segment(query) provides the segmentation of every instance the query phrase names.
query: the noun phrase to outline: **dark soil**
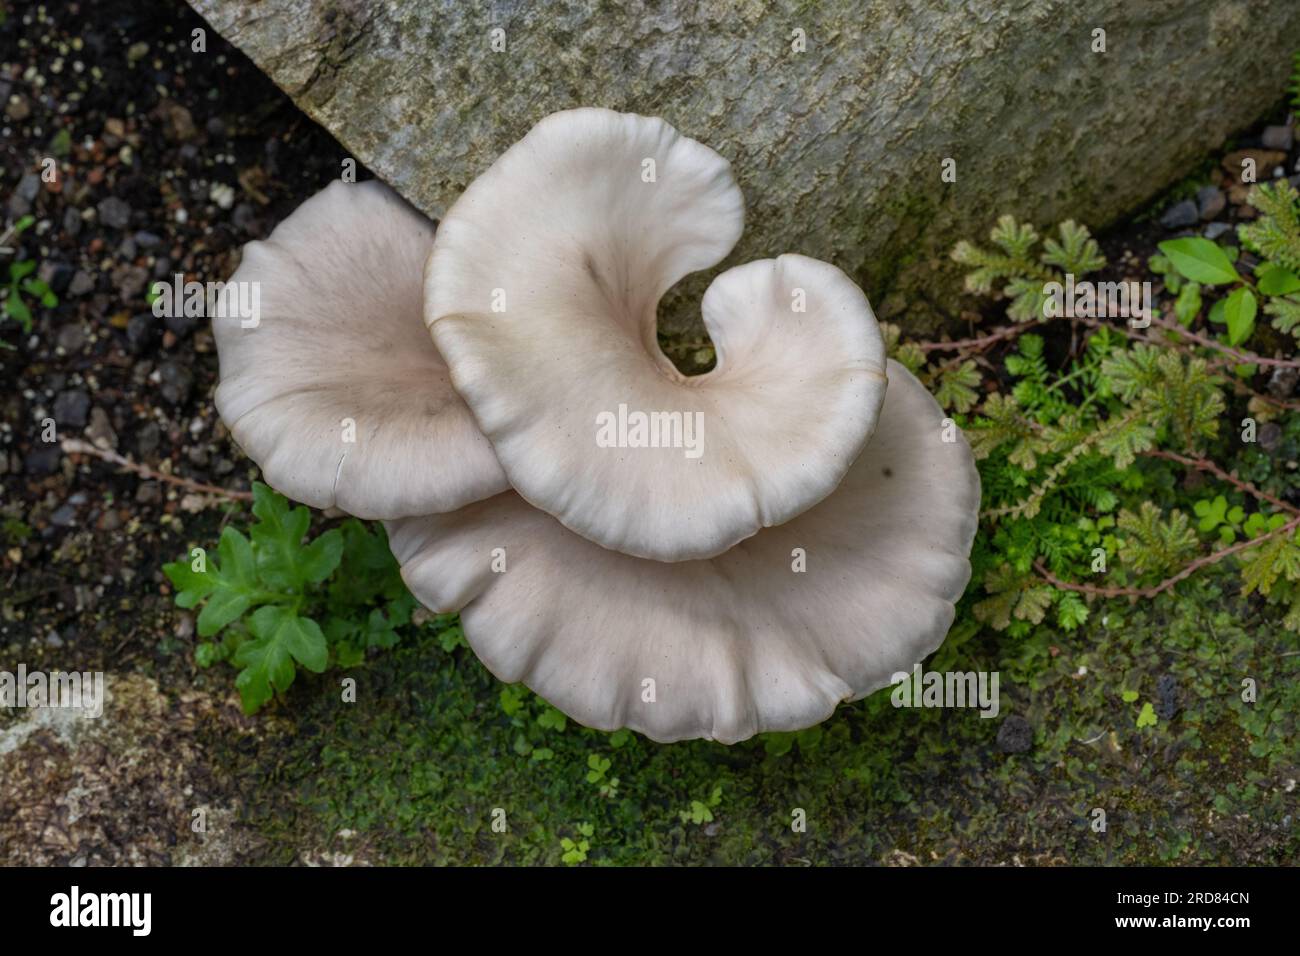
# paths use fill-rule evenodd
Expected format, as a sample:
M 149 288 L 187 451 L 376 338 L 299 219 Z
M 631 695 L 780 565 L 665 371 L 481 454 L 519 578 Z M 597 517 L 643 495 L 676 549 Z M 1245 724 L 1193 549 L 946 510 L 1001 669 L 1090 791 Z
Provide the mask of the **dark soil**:
M 0 352 L 4 389 L 0 461 L 5 527 L 3 641 L 62 649 L 75 644 L 81 664 L 120 667 L 156 642 L 148 619 L 153 609 L 171 617 L 157 566 L 182 548 L 183 491 L 120 472 L 95 460 L 62 456 L 42 424 L 53 418 L 58 438 L 83 437 L 158 470 L 234 489 L 246 489 L 254 471 L 229 439 L 209 400 L 219 371 L 210 331 L 200 318 L 155 318 L 145 297 L 154 279 L 218 280 L 229 277 L 244 242 L 262 237 L 300 202 L 338 174 L 345 151 L 305 117 L 243 56 L 206 29 L 206 53 L 190 52 L 191 32 L 206 25 L 182 4 L 117 1 L 35 7 L 11 14 L 0 27 L 0 46 L 18 56 L 0 66 L 0 100 L 7 103 L 3 157 L 7 223 L 31 213 L 37 224 L 20 236 L 18 258 L 37 260 L 61 301 L 57 308 L 40 310 L 30 336 L 8 320 L 0 324 L 0 337 L 17 348 Z M 119 620 L 110 637 L 98 641 L 96 617 L 108 613 Z M 48 156 L 57 159 L 57 180 L 40 182 L 41 161 Z
M 235 490 L 246 489 L 257 472 L 233 444 L 210 403 L 219 368 L 210 330 L 201 319 L 155 318 L 145 295 L 154 279 L 219 280 L 230 276 L 243 243 L 263 237 L 298 204 L 339 174 L 346 152 L 185 5 L 148 0 L 9 6 L 0 27 L 4 223 L 30 215 L 37 221 L 14 242 L 16 259 L 33 259 L 60 300 L 56 308 L 35 310 L 32 334 L 0 318 L 0 382 L 0 669 L 92 669 L 144 676 L 175 691 L 205 677 L 192 668 L 192 618 L 175 613 L 160 566 L 215 531 L 223 516 L 212 502 L 162 482 L 148 481 L 87 456 L 67 456 L 51 438 L 85 438 L 154 469 Z M 158 859 L 147 832 L 161 826 L 148 802 L 118 792 L 107 829 L 91 827 L 109 846 L 82 845 L 53 830 L 22 849 L 9 845 L 0 826 L 0 858 L 67 863 L 77 852 L 98 862 Z M 165 754 L 174 740 L 148 746 L 159 762 L 139 782 L 197 773 L 192 756 L 168 773 Z M 45 158 L 54 158 L 58 174 L 48 183 L 40 178 Z M 192 51 L 195 29 L 204 29 L 206 52 Z M 153 706 L 184 708 L 176 695 Z M 133 818 L 145 831 L 126 838 Z M 11 715 L 0 710 L 0 731 Z

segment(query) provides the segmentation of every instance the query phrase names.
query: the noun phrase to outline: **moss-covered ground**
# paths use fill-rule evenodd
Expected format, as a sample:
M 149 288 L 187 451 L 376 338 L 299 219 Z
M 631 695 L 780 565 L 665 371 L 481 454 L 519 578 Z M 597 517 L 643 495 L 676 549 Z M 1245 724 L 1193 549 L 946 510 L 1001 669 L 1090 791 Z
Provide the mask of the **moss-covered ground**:
M 895 708 L 887 690 L 848 706 L 820 727 L 795 735 L 771 735 L 734 747 L 698 742 L 661 746 L 626 733 L 611 735 L 574 726 L 532 695 L 497 683 L 464 646 L 429 626 L 407 645 L 357 672 L 357 702 L 343 703 L 337 679 L 309 678 L 292 693 L 290 715 L 254 737 L 232 737 L 216 725 L 204 744 L 243 806 L 239 819 L 265 837 L 265 862 L 292 862 L 306 845 L 376 863 L 560 863 L 567 850 L 593 864 L 719 863 L 813 865 L 831 863 L 1292 863 L 1300 858 L 1300 832 L 1295 824 L 1300 657 L 1293 641 L 1209 576 L 1182 594 L 1108 612 L 1068 637 L 1045 628 L 1010 646 L 975 635 L 945 665 L 953 669 L 997 669 L 1001 676 L 1001 714 L 986 720 L 974 710 Z M 1034 741 L 1026 753 L 1004 753 L 996 738 L 1007 716 L 1028 718 Z M 1161 714 L 1154 725 L 1137 726 L 1145 703 Z

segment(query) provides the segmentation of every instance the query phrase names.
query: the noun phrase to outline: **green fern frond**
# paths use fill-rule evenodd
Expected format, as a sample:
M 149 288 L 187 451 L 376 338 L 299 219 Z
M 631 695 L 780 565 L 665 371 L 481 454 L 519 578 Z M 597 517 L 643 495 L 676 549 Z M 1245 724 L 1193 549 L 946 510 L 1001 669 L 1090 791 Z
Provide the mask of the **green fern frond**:
M 1300 338 L 1300 297 L 1290 296 L 1269 298 L 1264 305 L 1264 313 L 1272 317 L 1272 326 L 1283 333 L 1288 333 Z
M 986 574 L 984 585 L 990 596 L 974 605 L 973 610 L 976 619 L 998 630 L 1004 630 L 1010 626 L 1012 619 L 1038 624 L 1043 620 L 1047 608 L 1051 605 L 1054 592 L 1050 586 L 1030 585 L 1031 578 L 1027 575 L 1018 573 L 1009 563 L 1003 563 Z
M 1041 319 L 1048 299 L 1043 290 L 1046 283 L 1063 280 L 1066 272 L 1082 275 L 1104 267 L 1106 260 L 1087 229 L 1070 220 L 1058 225 L 1058 238 L 1046 238 L 1041 253 L 1035 249 L 1041 237 L 1031 224 L 1017 222 L 1013 216 L 1002 216 L 990 233 L 990 239 L 999 251 L 986 250 L 966 241 L 957 242 L 951 255 L 954 260 L 971 268 L 965 279 L 966 290 L 978 294 L 990 294 L 1000 280 L 1004 283 L 1003 294 L 1009 299 L 1008 314 L 1014 321 L 1025 322 Z
M 974 407 L 979 397 L 975 389 L 980 384 L 982 377 L 974 361 L 966 360 L 957 367 L 948 369 L 941 373 L 938 387 L 934 392 L 936 400 L 946 409 L 951 409 L 962 415 Z
M 1039 285 L 1051 278 L 1050 272 L 1034 259 L 1033 255 L 1039 236 L 1031 224 L 1018 224 L 1013 216 L 1002 216 L 990 233 L 990 239 L 1000 251 L 989 251 L 964 240 L 957 243 L 951 254 L 953 260 L 972 269 L 965 278 L 966 289 L 977 294 L 987 294 L 993 291 L 996 282 L 1030 278 L 1036 279 Z
M 1152 388 L 1158 378 L 1157 361 L 1161 353 L 1153 346 L 1139 344 L 1129 350 L 1116 352 L 1106 357 L 1102 365 L 1102 373 L 1111 383 L 1115 395 L 1125 402 L 1129 402 Z
M 997 223 L 990 233 L 990 240 L 1002 248 L 1009 257 L 1019 260 L 1028 260 L 1039 240 L 1039 235 L 1030 223 L 1017 223 L 1013 216 L 1004 215 L 998 218 Z
M 1294 632 L 1300 632 L 1300 590 L 1298 590 L 1295 596 L 1291 601 L 1289 610 L 1283 619 L 1283 627 L 1287 630 Z
M 1223 379 L 1211 372 L 1207 362 L 1199 358 L 1184 358 L 1171 351 L 1161 355 L 1157 362 L 1160 377 L 1156 385 L 1157 391 L 1153 397 L 1163 423 L 1171 432 L 1177 443 L 1184 448 L 1199 448 L 1204 440 L 1215 437 L 1226 406 L 1221 389 Z
M 901 330 L 898 325 L 890 323 L 881 323 L 880 328 L 886 349 L 887 356 L 899 362 L 911 372 L 916 375 L 925 363 L 925 354 L 916 343 L 901 341 Z
M 1057 267 L 1064 273 L 1070 273 L 1077 277 L 1099 270 L 1105 266 L 1106 260 L 1087 228 L 1077 224 L 1072 220 L 1067 220 L 1058 226 L 1060 241 L 1050 238 L 1044 241 L 1044 253 L 1041 258 L 1044 264 Z
M 1137 514 L 1124 508 L 1119 514 L 1117 525 L 1121 532 L 1127 532 L 1121 542 L 1120 556 L 1125 565 L 1138 574 L 1164 573 L 1181 564 L 1197 550 L 1197 538 L 1186 514 L 1176 509 L 1171 511 L 1168 518 L 1164 518 L 1159 507 L 1150 501 L 1142 503 Z
M 1137 417 L 1130 421 L 1118 421 L 1115 427 L 1102 431 L 1096 441 L 1097 451 L 1113 460 L 1116 469 L 1121 470 L 1128 468 L 1135 460 L 1138 454 L 1154 447 L 1156 439 L 1156 429 L 1143 418 Z
M 1185 358 L 1172 351 L 1164 351 L 1140 343 L 1131 350 L 1114 353 L 1103 361 L 1102 372 L 1110 381 L 1115 395 L 1127 403 L 1138 401 L 1151 412 L 1151 422 L 1167 429 L 1182 447 L 1198 447 L 1202 440 L 1217 435 L 1219 420 L 1226 405 L 1221 391 L 1222 379 L 1210 372 L 1208 364 L 1200 358 Z
M 1259 220 L 1238 226 L 1238 235 L 1245 247 L 1266 259 L 1290 270 L 1300 269 L 1300 196 L 1287 180 L 1281 179 L 1273 183 L 1263 183 L 1251 190 L 1248 202 L 1261 213 Z
M 981 411 L 981 418 L 965 431 L 976 460 L 984 459 L 995 450 L 1005 445 L 1010 445 L 1009 461 L 1027 471 L 1033 471 L 1037 466 L 1037 456 L 1048 451 L 1049 443 L 1030 419 L 1025 416 L 1014 398 L 996 392 L 987 399 Z
M 1293 582 L 1300 579 L 1300 532 L 1279 535 L 1244 553 L 1242 558 L 1243 594 L 1249 594 L 1256 591 L 1268 596 L 1280 578 Z

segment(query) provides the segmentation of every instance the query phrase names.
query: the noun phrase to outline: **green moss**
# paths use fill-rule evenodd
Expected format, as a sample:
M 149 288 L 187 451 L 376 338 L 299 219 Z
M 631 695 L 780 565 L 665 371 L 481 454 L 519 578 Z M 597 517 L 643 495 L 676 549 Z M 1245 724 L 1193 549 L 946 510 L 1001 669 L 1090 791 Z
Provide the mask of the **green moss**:
M 538 723 L 550 709 L 530 694 L 507 694 L 464 647 L 444 652 L 433 629 L 357 672 L 358 703 L 343 704 L 335 681 L 314 677 L 296 684 L 286 707 L 255 736 L 236 740 L 214 733 L 208 743 L 214 762 L 244 798 L 245 818 L 267 841 L 266 862 L 282 862 L 346 829 L 377 863 L 561 863 L 561 841 L 591 823 L 587 865 L 692 863 L 775 864 L 905 862 L 1042 862 L 1156 864 L 1178 861 L 1278 863 L 1294 858 L 1300 843 L 1286 820 L 1294 811 L 1296 715 L 1300 709 L 1299 658 L 1279 654 L 1287 640 L 1246 601 L 1225 596 L 1214 574 L 1185 593 L 1104 617 L 1068 636 L 1045 628 L 1018 642 L 983 634 L 965 643 L 955 669 L 994 666 L 1002 672 L 1002 715 L 1026 715 L 1035 726 L 1035 747 L 1026 754 L 1002 754 L 995 742 L 1000 719 L 983 720 L 972 711 L 894 709 L 885 691 L 842 710 L 814 732 L 726 747 L 700 741 L 663 747 L 629 734 L 616 738 L 566 722 L 562 731 Z M 1137 729 L 1135 715 L 1164 673 L 1177 682 L 1180 710 L 1172 719 Z M 605 798 L 587 778 L 589 755 L 601 754 L 620 783 L 617 796 Z M 710 823 L 683 823 L 680 813 L 722 786 Z M 1243 674 L 1254 676 L 1262 693 L 1253 707 L 1239 700 Z M 493 809 L 504 809 L 509 832 L 493 832 Z M 1090 827 L 1094 808 L 1106 810 L 1106 832 Z M 806 833 L 791 829 L 797 809 L 807 817 Z M 1124 703 L 1122 690 L 1138 689 L 1140 700 Z

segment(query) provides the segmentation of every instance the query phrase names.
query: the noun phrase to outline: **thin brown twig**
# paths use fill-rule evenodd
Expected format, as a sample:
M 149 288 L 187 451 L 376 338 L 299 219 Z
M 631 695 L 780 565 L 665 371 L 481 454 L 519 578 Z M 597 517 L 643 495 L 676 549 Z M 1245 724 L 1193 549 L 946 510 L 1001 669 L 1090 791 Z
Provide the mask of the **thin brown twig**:
M 1005 339 L 1012 338 L 1041 324 L 1044 319 L 1003 326 L 984 336 L 959 340 L 935 341 L 925 341 L 914 343 L 921 351 L 926 352 L 937 350 L 952 351 L 980 350 Z
M 1300 527 L 1300 509 L 1237 478 L 1206 459 L 1194 458 L 1160 450 L 1144 452 L 1148 456 L 1162 458 L 1211 473 L 1257 498 L 1297 517 L 1275 530 L 1258 537 L 1233 544 L 1189 563 L 1174 575 L 1151 587 L 1107 587 L 1066 582 L 1052 574 L 1040 560 L 1033 565 L 1043 580 L 1059 589 L 1102 597 L 1153 597 L 1171 588 L 1200 569 L 1241 551 L 1247 550 L 1268 539 Z M 1050 320 L 1046 318 L 1001 327 L 983 336 L 958 340 L 913 342 L 920 351 L 953 351 L 959 353 L 941 365 L 935 372 L 941 372 L 963 360 L 968 353 L 978 353 L 998 342 L 1015 337 Z M 1163 331 L 1182 336 L 1200 346 L 1227 356 L 1237 364 L 1300 369 L 1300 361 L 1268 358 L 1229 347 L 1192 331 L 1161 316 L 1152 323 Z M 1129 337 L 1154 344 L 1163 344 L 1151 334 L 1129 326 L 1124 329 Z M 1292 403 L 1272 398 L 1245 388 L 1246 392 L 1268 403 L 1285 408 L 1296 407 Z M 1103 320 L 1084 317 L 1068 317 L 1073 322 L 1096 328 L 1111 325 Z M 1022 502 L 1012 510 L 1024 508 L 1028 502 Z M 1212 360 L 1212 364 L 1223 365 L 1225 360 Z M 997 516 L 998 511 L 980 517 Z
M 1272 531 L 1251 539 L 1244 540 L 1192 561 L 1173 575 L 1158 584 L 1146 588 L 1128 587 L 1104 587 L 1063 581 L 1048 570 L 1041 560 L 1035 562 L 1034 566 L 1040 578 L 1058 589 L 1107 598 L 1122 597 L 1133 597 L 1152 598 L 1174 586 L 1200 569 L 1213 564 L 1231 555 L 1257 546 L 1266 540 L 1300 528 L 1300 514 L 1289 522 Z
M 1300 515 L 1300 508 L 1261 490 L 1252 484 L 1244 481 L 1229 473 L 1209 459 L 1186 456 L 1166 450 L 1154 449 L 1140 453 L 1146 457 L 1153 457 L 1169 460 L 1191 468 L 1210 473 L 1258 499 L 1270 503 L 1279 509 L 1294 515 Z
M 980 351 L 1000 341 L 1015 337 L 1052 320 L 1063 319 L 1095 328 L 1105 327 L 1116 328 L 1113 322 L 1103 319 L 1079 316 L 1053 316 L 1002 326 L 983 336 L 957 340 L 935 341 L 924 341 L 913 343 L 920 351 Z M 1152 318 L 1152 325 L 1164 331 L 1181 335 L 1200 346 L 1227 356 L 1236 364 L 1251 364 L 1262 366 L 1300 369 L 1300 360 L 1276 359 L 1241 351 L 1213 340 L 1160 316 Z M 1149 334 L 1125 324 L 1123 328 L 1129 337 L 1156 344 L 1160 341 Z
M 1183 336 L 1203 347 L 1217 351 L 1232 358 L 1239 364 L 1251 364 L 1263 366 L 1300 369 L 1300 360 L 1277 359 L 1260 356 L 1254 353 L 1243 352 L 1192 331 L 1175 322 L 1170 321 L 1162 317 L 1152 319 L 1152 324 L 1163 329 Z
M 911 343 L 923 352 L 953 350 L 955 355 L 929 370 L 930 376 L 940 376 L 972 356 L 982 352 L 992 345 L 1019 335 L 1048 321 L 1045 319 L 1003 326 L 984 336 L 959 340 L 941 341 L 926 341 Z M 1271 406 L 1285 410 L 1300 410 L 1300 403 L 1277 398 L 1251 389 L 1233 375 L 1227 380 L 1237 394 L 1255 398 Z M 1165 341 L 1126 325 L 1123 329 L 1129 338 L 1155 345 L 1169 344 Z M 1075 327 L 1080 324 L 1093 328 L 1109 327 L 1110 323 L 1102 320 L 1076 316 L 1069 319 Z M 1242 362 L 1227 358 L 1208 358 L 1208 362 L 1213 367 L 1229 372 Z M 1182 327 L 1162 323 L 1158 326 L 1168 332 L 1183 332 Z M 1275 364 L 1284 361 L 1274 359 L 1262 360 L 1252 359 L 1249 364 Z M 1243 359 L 1248 354 L 1230 350 L 1231 354 Z M 1200 339 L 1206 343 L 1210 340 Z
M 253 501 L 251 492 L 236 491 L 202 483 L 162 472 L 132 461 L 124 456 L 112 451 L 101 449 L 87 442 L 77 439 L 63 439 L 60 444 L 65 452 L 71 454 L 86 454 L 111 463 L 148 479 L 157 480 L 190 490 L 194 492 L 238 501 Z
M 1291 411 L 1300 410 L 1300 401 L 1290 401 L 1279 399 L 1267 394 L 1256 391 L 1250 388 L 1237 379 L 1230 379 L 1229 382 L 1238 395 L 1257 399 L 1266 404 L 1282 410 Z M 1220 363 L 1212 362 L 1211 364 L 1217 366 L 1228 366 L 1227 362 Z

